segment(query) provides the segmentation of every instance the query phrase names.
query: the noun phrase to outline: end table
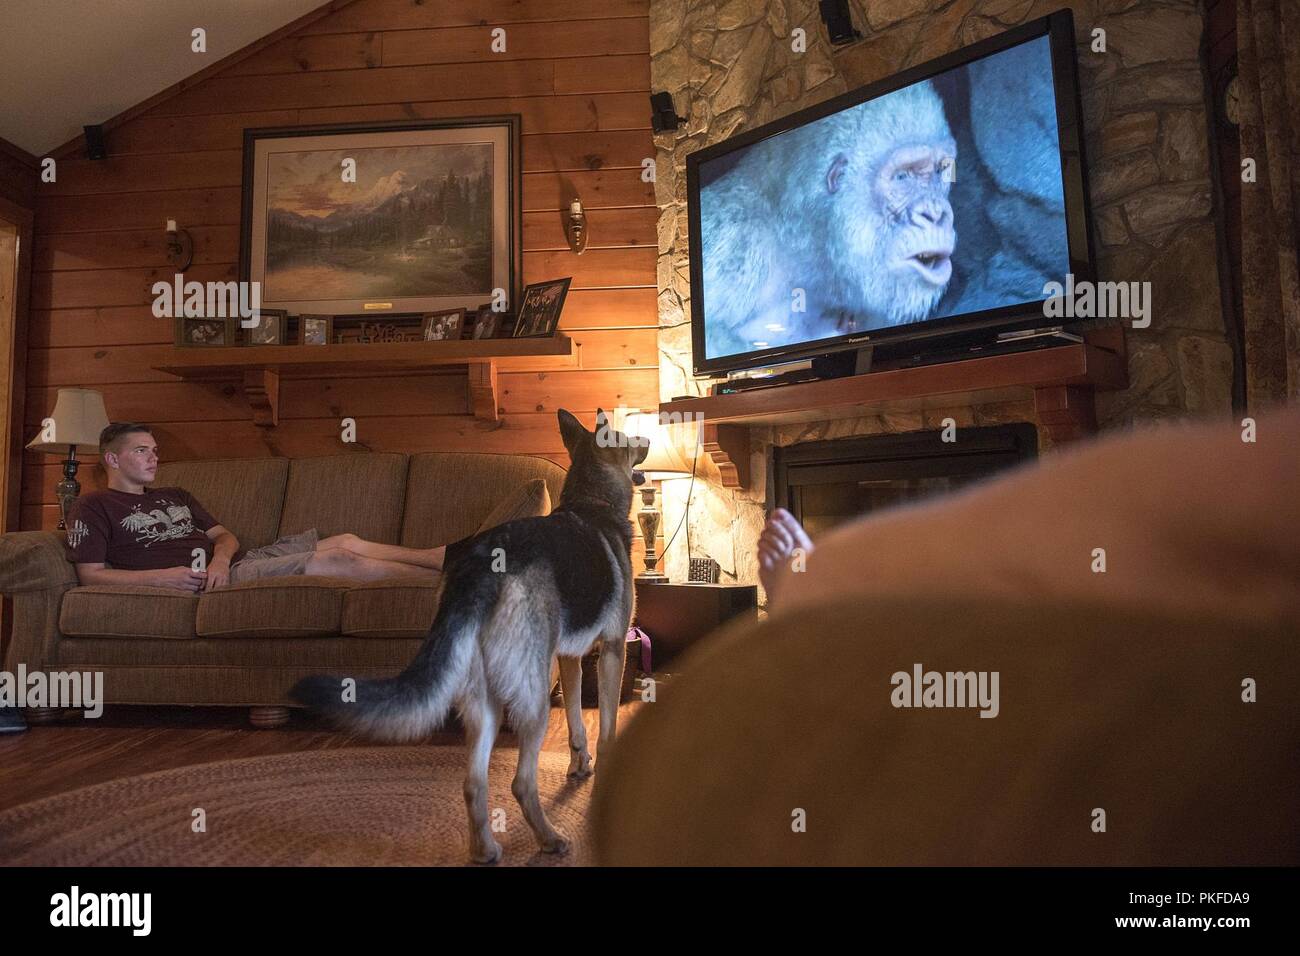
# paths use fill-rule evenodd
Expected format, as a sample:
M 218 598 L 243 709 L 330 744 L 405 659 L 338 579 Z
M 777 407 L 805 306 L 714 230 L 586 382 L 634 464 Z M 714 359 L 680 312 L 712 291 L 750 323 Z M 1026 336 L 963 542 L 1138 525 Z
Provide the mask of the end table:
M 733 618 L 743 615 L 752 620 L 757 620 L 757 587 L 753 585 L 690 583 L 674 583 L 639 579 L 635 581 L 636 593 L 635 623 L 650 636 L 652 649 L 652 665 L 655 671 L 659 671 L 693 643 Z

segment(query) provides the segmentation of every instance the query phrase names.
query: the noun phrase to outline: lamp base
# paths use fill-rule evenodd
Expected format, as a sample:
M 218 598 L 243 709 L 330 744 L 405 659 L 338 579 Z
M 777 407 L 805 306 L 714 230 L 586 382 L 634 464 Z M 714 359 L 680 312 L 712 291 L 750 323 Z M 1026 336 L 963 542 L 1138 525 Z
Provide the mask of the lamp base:
M 636 575 L 636 580 L 643 581 L 648 581 L 667 582 L 669 579 L 667 575 L 655 569 L 646 569 Z
M 60 508 L 60 518 L 57 528 L 61 531 L 67 530 L 66 519 L 71 506 L 80 493 L 81 485 L 76 479 L 79 463 L 75 456 L 75 445 L 69 448 L 69 457 L 63 461 L 63 479 L 56 484 L 55 492 Z

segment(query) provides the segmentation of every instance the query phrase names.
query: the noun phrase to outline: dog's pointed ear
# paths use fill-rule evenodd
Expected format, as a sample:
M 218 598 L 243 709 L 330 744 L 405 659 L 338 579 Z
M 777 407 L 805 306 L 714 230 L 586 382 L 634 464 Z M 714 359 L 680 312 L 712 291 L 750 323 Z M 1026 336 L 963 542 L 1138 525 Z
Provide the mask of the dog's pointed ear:
M 557 415 L 561 436 L 566 448 L 572 457 L 576 451 L 589 436 L 588 432 L 577 418 L 571 413 L 564 409 L 559 409 Z
M 609 426 L 609 420 L 607 415 L 602 408 L 598 407 L 596 411 L 596 427 L 598 431 Z

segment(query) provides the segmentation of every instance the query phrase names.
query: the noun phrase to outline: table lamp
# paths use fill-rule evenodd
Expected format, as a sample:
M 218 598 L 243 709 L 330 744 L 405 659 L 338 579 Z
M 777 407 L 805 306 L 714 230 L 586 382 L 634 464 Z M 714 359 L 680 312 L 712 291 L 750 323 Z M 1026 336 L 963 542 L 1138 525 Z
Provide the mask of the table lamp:
M 81 388 L 59 388 L 54 411 L 43 421 L 40 432 L 26 447 L 31 450 L 66 456 L 63 462 L 63 479 L 55 486 L 60 508 L 59 530 L 65 530 L 68 511 L 82 488 L 76 478 L 79 463 L 76 454 L 99 455 L 99 435 L 108 424 L 103 397 L 99 391 Z
M 642 499 L 642 507 L 637 516 L 645 544 L 645 570 L 637 575 L 638 579 L 668 581 L 668 577 L 656 568 L 659 558 L 656 549 L 656 538 L 660 522 L 660 514 L 655 507 L 656 482 L 666 478 L 690 476 L 691 468 L 678 448 L 668 428 L 662 424 L 658 413 L 633 412 L 626 415 L 621 429 L 625 435 L 648 439 L 650 443 L 647 458 L 636 468 L 645 474 L 647 480 L 639 489 Z

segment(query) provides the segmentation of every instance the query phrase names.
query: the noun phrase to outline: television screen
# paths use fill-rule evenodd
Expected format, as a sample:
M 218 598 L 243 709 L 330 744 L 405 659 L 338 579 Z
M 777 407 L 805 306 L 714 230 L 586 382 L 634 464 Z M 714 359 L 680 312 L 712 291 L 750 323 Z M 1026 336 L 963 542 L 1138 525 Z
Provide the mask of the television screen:
M 797 115 L 688 157 L 692 200 L 692 301 L 697 371 L 752 365 L 788 353 L 814 354 L 825 346 L 962 324 L 971 318 L 1024 313 L 1047 298 L 1044 285 L 1064 278 L 1087 252 L 1071 246 L 1066 213 L 1081 216 L 1083 203 L 1067 201 L 1068 176 L 1063 168 L 1061 78 L 1074 72 L 1054 65 L 1049 18 L 1037 24 L 1037 35 L 973 57 L 1001 37 L 938 61 L 965 60 L 942 69 L 917 68 L 925 77 L 878 94 L 867 89 Z M 1068 140 L 1076 141 L 1073 83 L 1068 82 Z

